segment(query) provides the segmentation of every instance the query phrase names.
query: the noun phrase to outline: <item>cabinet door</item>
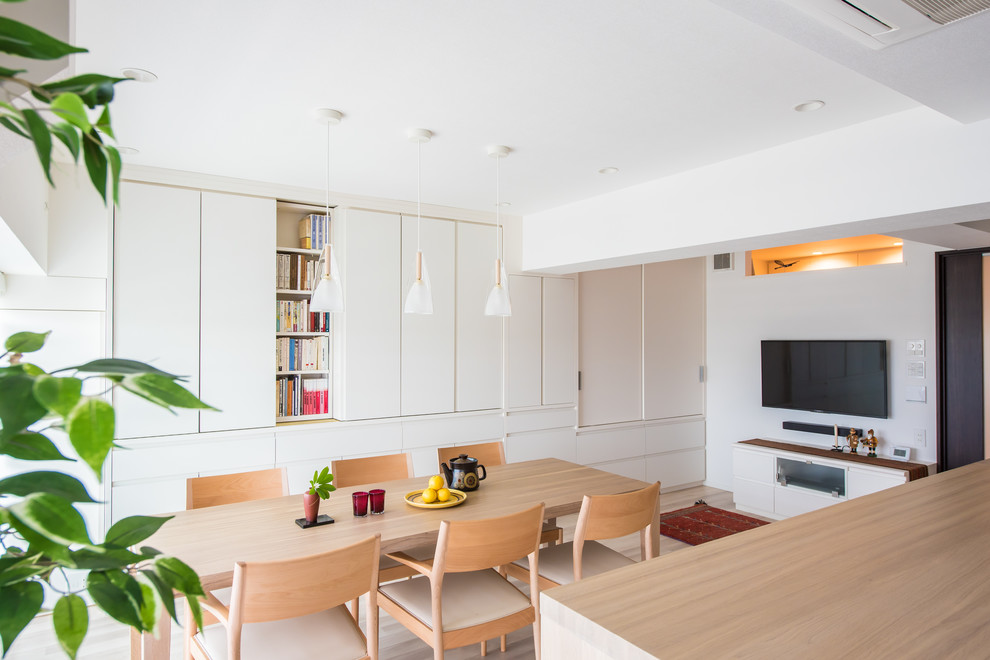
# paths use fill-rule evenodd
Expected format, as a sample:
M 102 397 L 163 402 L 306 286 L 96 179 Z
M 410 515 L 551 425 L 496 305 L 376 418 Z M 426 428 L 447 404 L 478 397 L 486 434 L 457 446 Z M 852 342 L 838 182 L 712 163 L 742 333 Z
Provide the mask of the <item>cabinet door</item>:
M 411 415 L 454 412 L 454 362 L 455 222 L 423 218 L 421 229 L 421 243 L 430 278 L 433 303 L 433 315 L 401 314 L 401 415 Z M 401 302 L 402 306 L 416 275 L 417 217 L 402 216 L 402 231 Z
M 495 228 L 491 226 L 463 223 L 459 223 L 457 228 L 456 389 L 456 411 L 500 408 L 502 404 L 502 379 L 501 375 L 502 355 L 502 317 L 483 315 L 487 297 L 494 283 Z
M 334 413 L 339 419 L 348 420 L 399 416 L 400 412 L 400 326 L 401 320 L 400 277 L 400 217 L 393 214 L 350 209 L 343 209 L 334 216 L 333 231 L 344 296 L 344 312 L 334 314 L 335 341 L 334 380 Z
M 577 341 L 575 283 L 574 279 L 543 278 L 543 392 L 542 401 L 544 405 L 575 403 L 577 394 Z
M 700 374 L 704 359 L 705 325 L 705 258 L 646 264 L 644 274 L 644 406 L 646 419 L 659 419 L 704 414 L 704 384 Z
M 275 201 L 270 199 L 204 192 L 202 196 L 201 225 L 202 250 L 200 363 L 201 398 L 221 411 L 203 411 L 200 415 L 200 431 L 211 431 L 273 426 L 272 392 L 275 363 L 272 349 L 274 296 Z
M 639 265 L 621 268 L 581 273 L 579 278 L 579 359 L 582 389 L 579 394 L 579 426 L 586 426 L 638 420 L 642 419 L 642 269 Z
M 533 407 L 541 405 L 542 367 L 541 337 L 542 333 L 541 313 L 542 305 L 541 277 L 509 275 L 512 309 L 513 313 L 507 323 L 507 407 L 512 408 Z
M 134 183 L 125 183 L 121 185 L 120 204 L 114 214 L 113 311 L 113 357 L 142 360 L 167 372 L 184 376 L 186 388 L 199 396 L 200 191 Z M 134 395 L 114 393 L 117 438 L 193 433 L 199 430 L 198 410 L 177 409 L 175 415 Z

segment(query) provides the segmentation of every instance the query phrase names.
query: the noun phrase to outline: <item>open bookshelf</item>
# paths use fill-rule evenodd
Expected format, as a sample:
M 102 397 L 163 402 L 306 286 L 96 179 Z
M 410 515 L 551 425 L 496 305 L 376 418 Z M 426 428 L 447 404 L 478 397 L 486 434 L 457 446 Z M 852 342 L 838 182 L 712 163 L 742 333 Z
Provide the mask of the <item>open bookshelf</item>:
M 276 352 L 275 393 L 276 423 L 284 423 L 332 418 L 331 390 L 332 374 L 332 316 L 328 313 L 309 312 L 309 299 L 318 277 L 317 266 L 324 242 L 329 241 L 330 219 L 322 220 L 325 216 L 324 208 L 300 203 L 279 201 L 277 205 L 276 270 L 275 348 Z

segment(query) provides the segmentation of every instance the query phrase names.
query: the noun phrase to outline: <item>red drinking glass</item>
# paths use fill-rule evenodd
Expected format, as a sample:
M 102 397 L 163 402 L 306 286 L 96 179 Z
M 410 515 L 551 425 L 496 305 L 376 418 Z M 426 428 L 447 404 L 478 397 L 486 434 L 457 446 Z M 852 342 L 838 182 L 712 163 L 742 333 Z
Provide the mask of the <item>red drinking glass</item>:
M 372 514 L 383 514 L 385 509 L 385 490 L 381 489 L 374 489 L 369 491 L 370 499 L 370 508 Z
M 368 515 L 369 492 L 359 491 L 352 493 L 353 514 L 357 517 L 364 517 Z

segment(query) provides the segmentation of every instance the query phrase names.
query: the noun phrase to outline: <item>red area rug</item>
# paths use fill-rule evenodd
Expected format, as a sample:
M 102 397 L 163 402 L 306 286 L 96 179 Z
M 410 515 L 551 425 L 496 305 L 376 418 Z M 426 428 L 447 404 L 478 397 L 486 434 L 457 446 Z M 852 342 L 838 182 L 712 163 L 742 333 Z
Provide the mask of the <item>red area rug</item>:
M 660 515 L 660 533 L 669 537 L 692 545 L 696 545 L 768 524 L 768 522 L 737 513 L 714 508 L 702 502 L 693 506 Z

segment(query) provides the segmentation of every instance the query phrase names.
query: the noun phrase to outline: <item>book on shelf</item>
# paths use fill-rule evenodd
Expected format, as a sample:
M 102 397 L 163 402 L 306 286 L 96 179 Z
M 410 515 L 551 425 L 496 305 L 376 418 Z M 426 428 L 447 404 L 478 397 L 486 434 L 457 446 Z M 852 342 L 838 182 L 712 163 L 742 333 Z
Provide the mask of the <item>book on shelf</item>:
M 275 390 L 276 400 L 276 417 L 289 417 L 307 415 L 329 414 L 329 378 L 323 377 L 304 377 L 296 375 L 277 377 Z
M 325 245 L 329 240 L 329 216 L 322 214 L 310 214 L 303 218 L 299 222 L 299 229 L 300 247 L 306 249 L 322 250 Z
M 330 332 L 330 312 L 309 312 L 309 300 L 293 301 L 286 301 L 276 301 L 276 332 Z
M 276 361 L 277 371 L 325 371 L 330 369 L 330 343 L 328 336 L 305 338 L 276 337 Z
M 276 288 L 281 289 L 308 291 L 313 289 L 314 278 L 317 258 L 310 255 L 277 253 Z

